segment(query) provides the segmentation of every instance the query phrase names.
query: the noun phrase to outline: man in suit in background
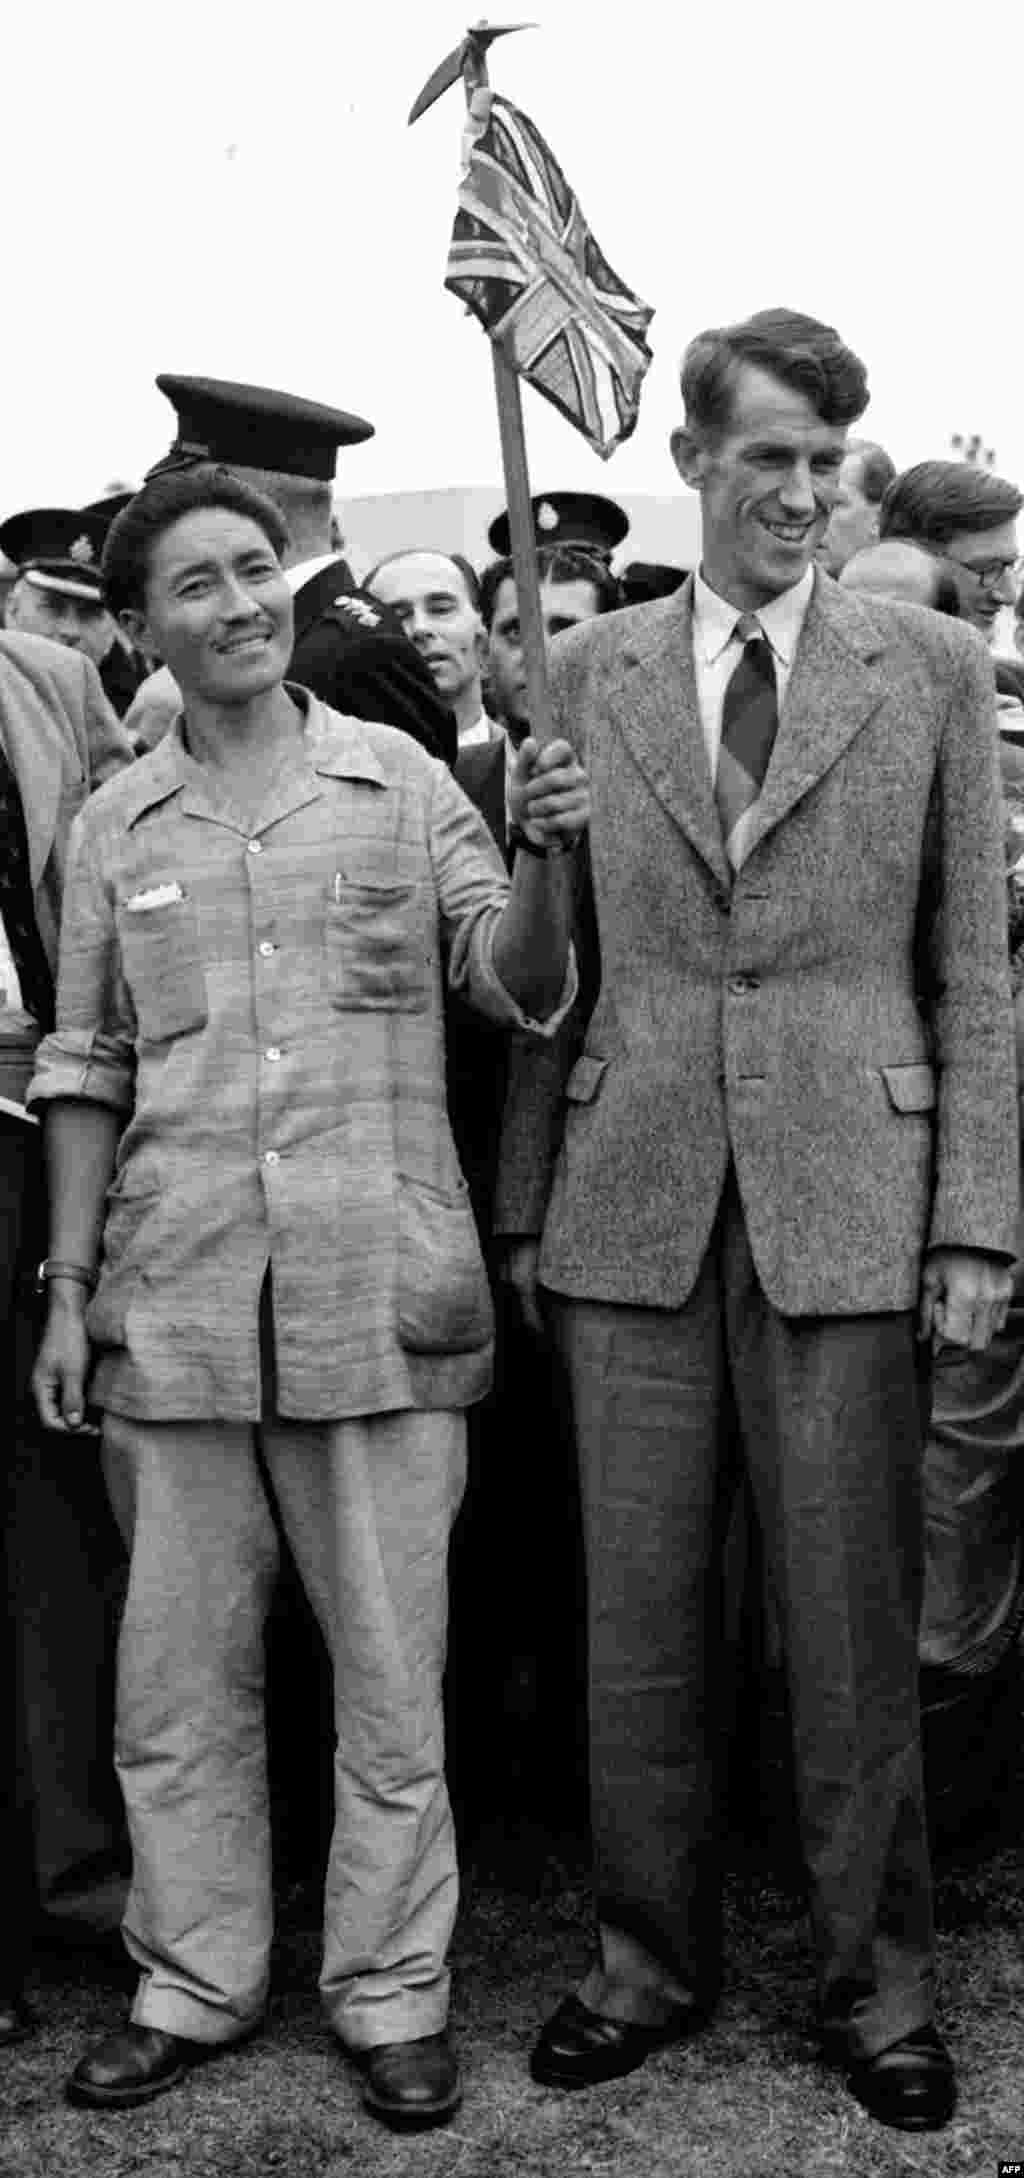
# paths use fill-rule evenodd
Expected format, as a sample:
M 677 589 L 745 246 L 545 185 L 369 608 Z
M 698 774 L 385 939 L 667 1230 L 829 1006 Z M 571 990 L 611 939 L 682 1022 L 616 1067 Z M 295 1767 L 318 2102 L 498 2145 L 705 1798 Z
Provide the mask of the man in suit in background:
M 486 653 L 486 637 L 480 614 L 480 586 L 475 570 L 462 555 L 421 549 L 396 552 L 378 563 L 365 578 L 365 592 L 389 608 L 429 670 L 442 700 L 450 707 L 455 719 L 459 752 L 493 740 L 497 733 L 483 707 L 482 670 Z
M 719 1980 L 719 1839 L 713 1783 L 715 1657 L 711 1606 L 736 1442 L 750 1471 L 786 1654 L 800 1817 L 827 2050 L 873 2117 L 903 2130 L 940 2127 L 955 2107 L 953 2068 L 933 2023 L 933 1925 L 917 1717 L 916 1624 L 920 1598 L 921 1335 L 980 1350 L 1008 1308 L 1017 1158 L 1013 1044 L 1002 914 L 1001 818 L 989 660 L 970 629 L 914 607 L 848 598 L 812 565 L 834 502 L 848 429 L 868 404 L 864 368 L 831 327 L 782 309 L 697 337 L 682 362 L 683 421 L 671 438 L 679 474 L 702 498 L 703 563 L 677 596 L 575 629 L 552 648 L 553 723 L 584 752 L 592 784 L 590 855 L 602 976 L 583 1051 L 563 1088 L 569 1109 L 551 1183 L 551 1121 L 535 1111 L 522 1170 L 503 1173 L 495 1226 L 518 1239 L 511 1268 L 526 1283 L 542 1229 L 539 1270 L 571 1379 L 581 1471 L 589 1603 L 591 1771 L 600 1957 L 581 1988 L 548 2021 L 531 2060 L 538 2080 L 579 2088 L 627 2072 L 705 2020 Z M 923 1014 L 914 951 L 929 951 L 935 1003 Z
M 70 648 L 31 634 L 0 633 L 0 1091 L 6 1107 L 0 1117 L 0 1328 L 6 1401 L 0 1492 L 0 1713 L 3 1719 L 0 1792 L 0 2047 L 24 2032 L 28 2022 L 20 1991 L 28 1961 L 36 1901 L 77 1921 L 116 1927 L 125 1890 L 116 1875 L 125 1837 L 112 1753 L 113 1583 L 121 1556 L 98 1465 L 87 1453 L 72 1468 L 37 1425 L 27 1393 L 34 1321 L 20 1293 L 28 1270 L 44 1251 L 45 1225 L 37 1128 L 19 1115 L 41 1032 L 52 1026 L 54 977 L 65 864 L 71 821 L 92 787 L 131 761 L 130 749 L 105 701 L 93 664 Z

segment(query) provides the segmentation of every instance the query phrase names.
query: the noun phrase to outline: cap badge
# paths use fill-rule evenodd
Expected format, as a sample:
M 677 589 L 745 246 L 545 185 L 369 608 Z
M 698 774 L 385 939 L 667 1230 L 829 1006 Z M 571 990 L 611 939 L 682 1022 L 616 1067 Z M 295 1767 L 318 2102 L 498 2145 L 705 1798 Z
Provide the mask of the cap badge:
M 541 501 L 537 511 L 537 526 L 546 532 L 550 532 L 558 527 L 559 517 L 556 509 L 546 501 Z
M 94 561 L 96 556 L 94 547 L 88 536 L 83 534 L 70 545 L 68 557 L 80 566 L 90 565 Z

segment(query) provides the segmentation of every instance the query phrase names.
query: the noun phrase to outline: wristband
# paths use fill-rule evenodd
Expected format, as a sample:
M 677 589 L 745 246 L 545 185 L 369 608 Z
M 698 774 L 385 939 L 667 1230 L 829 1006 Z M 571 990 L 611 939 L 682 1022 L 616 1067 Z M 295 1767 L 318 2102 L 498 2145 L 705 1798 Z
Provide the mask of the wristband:
M 98 1272 L 86 1266 L 48 1256 L 40 1263 L 37 1274 L 37 1287 L 41 1292 L 50 1281 L 65 1279 L 84 1285 L 90 1292 L 94 1292 L 98 1284 Z
M 532 840 L 521 826 L 513 825 L 508 832 L 508 848 L 511 853 L 523 851 L 538 859 L 549 859 L 552 851 L 548 843 L 539 844 Z

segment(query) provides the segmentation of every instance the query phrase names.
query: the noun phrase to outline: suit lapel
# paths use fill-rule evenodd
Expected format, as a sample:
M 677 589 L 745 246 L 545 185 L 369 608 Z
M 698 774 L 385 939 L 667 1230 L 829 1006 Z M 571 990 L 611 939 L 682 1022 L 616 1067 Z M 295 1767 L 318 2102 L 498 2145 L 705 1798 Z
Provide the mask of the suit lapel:
M 692 580 L 688 580 L 670 599 L 637 613 L 638 626 L 625 633 L 618 658 L 618 672 L 613 686 L 616 716 L 621 732 L 650 787 L 712 872 L 727 885 L 731 880 L 698 708 L 692 637 Z
M 818 575 L 801 633 L 781 715 L 779 729 L 761 795 L 752 815 L 744 861 L 832 766 L 883 701 L 886 692 L 883 667 L 884 639 L 860 603 Z

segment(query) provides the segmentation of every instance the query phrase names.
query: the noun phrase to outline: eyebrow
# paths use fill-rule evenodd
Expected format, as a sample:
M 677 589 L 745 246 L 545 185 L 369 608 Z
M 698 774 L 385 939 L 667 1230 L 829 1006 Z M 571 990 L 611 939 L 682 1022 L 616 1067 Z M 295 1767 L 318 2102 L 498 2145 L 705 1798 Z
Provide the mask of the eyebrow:
M 216 573 L 222 564 L 221 560 L 211 557 L 191 562 L 185 563 L 170 571 L 169 579 L 176 582 L 201 573 Z M 253 545 L 246 547 L 231 557 L 230 565 L 235 566 L 254 560 L 274 557 L 269 541 L 263 546 Z

